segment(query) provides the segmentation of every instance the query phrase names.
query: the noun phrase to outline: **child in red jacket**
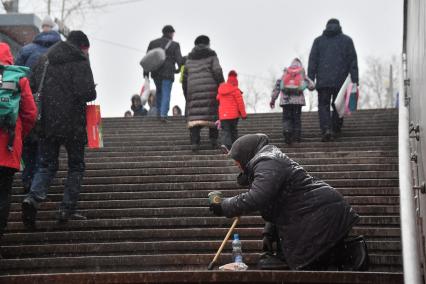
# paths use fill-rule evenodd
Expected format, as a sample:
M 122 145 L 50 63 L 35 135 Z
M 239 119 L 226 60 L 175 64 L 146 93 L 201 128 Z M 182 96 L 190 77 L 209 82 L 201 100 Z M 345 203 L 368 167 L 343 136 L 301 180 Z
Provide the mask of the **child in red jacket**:
M 222 132 L 222 144 L 226 146 L 229 149 L 231 149 L 232 144 L 238 137 L 238 132 L 237 127 L 239 118 L 246 119 L 247 115 L 245 110 L 245 106 L 241 91 L 238 87 L 237 73 L 233 70 L 229 72 L 227 82 L 220 85 L 218 91 L 217 99 L 219 103 L 219 117 L 221 124 Z
M 7 68 L 8 65 L 13 65 L 13 58 L 9 46 L 5 43 L 0 42 L 0 63 L 2 71 L 2 77 L 4 81 L 0 87 L 2 93 L 6 93 L 8 89 L 7 85 L 19 85 L 17 89 L 20 93 L 20 97 L 19 113 L 16 124 L 13 141 L 9 141 L 10 136 L 10 132 L 0 128 L 0 239 L 5 230 L 10 209 L 10 197 L 14 175 L 20 168 L 20 162 L 22 151 L 22 143 L 23 139 L 30 131 L 34 125 L 36 118 L 37 110 L 26 74 L 26 67 Z M 15 72 L 13 76 L 18 81 L 14 82 L 6 81 L 10 77 L 5 72 Z M 11 143 L 12 147 L 7 147 Z

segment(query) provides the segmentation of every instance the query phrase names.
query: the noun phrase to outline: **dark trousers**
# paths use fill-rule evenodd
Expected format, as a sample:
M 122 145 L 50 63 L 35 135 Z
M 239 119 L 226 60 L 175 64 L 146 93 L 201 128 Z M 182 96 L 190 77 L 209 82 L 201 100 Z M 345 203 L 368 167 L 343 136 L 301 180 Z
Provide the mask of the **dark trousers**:
M 39 163 L 38 149 L 39 145 L 38 141 L 35 139 L 26 139 L 23 144 L 22 157 L 24 164 L 24 168 L 22 174 L 22 180 L 24 189 L 29 190 L 35 173 L 38 167 Z
M 283 114 L 282 118 L 283 124 L 283 131 L 284 135 L 288 135 L 293 136 L 297 139 L 300 139 L 301 133 L 301 120 L 302 106 L 300 105 L 286 105 L 282 106 L 283 110 Z
M 195 126 L 191 128 L 190 129 L 190 140 L 192 145 L 199 145 L 201 139 L 200 134 L 202 127 L 203 126 Z M 210 128 L 209 129 L 209 138 L 212 143 L 218 139 L 219 133 L 216 127 L 212 127 Z
M 69 140 L 64 138 L 53 137 L 46 139 L 40 139 L 40 166 L 34 177 L 30 191 L 27 197 L 34 206 L 38 207 L 38 204 L 46 199 L 48 189 L 58 169 L 59 163 L 58 158 L 61 145 L 64 145 L 68 156 L 68 173 L 65 185 L 63 200 L 59 209 L 71 213 L 74 213 L 79 199 L 85 167 L 84 156 L 84 143 L 77 139 L 73 139 Z
M 0 239 L 4 232 L 7 225 L 8 218 L 10 210 L 10 199 L 14 173 L 17 171 L 14 169 L 4 167 L 0 167 Z
M 226 149 L 231 149 L 232 145 L 238 138 L 238 123 L 239 119 L 237 118 L 238 119 L 226 120 L 221 120 L 222 136 L 222 144 L 226 146 L 228 148 Z
M 334 88 L 322 88 L 318 90 L 318 110 L 320 122 L 320 127 L 323 134 L 329 129 L 335 133 L 339 133 L 343 124 L 343 118 L 339 118 L 338 114 L 335 107 L 334 102 L 340 89 Z M 332 114 L 330 111 L 330 104 L 333 109 Z

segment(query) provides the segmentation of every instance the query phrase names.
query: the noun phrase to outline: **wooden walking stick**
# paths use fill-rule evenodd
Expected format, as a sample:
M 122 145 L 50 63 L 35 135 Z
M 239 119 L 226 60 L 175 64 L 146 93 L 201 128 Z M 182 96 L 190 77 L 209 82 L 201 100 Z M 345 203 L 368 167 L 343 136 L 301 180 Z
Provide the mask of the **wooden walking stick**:
M 224 239 L 215 256 L 211 262 L 208 266 L 208 270 L 212 270 L 216 261 L 220 255 L 227 242 L 236 226 L 239 220 L 239 217 L 236 217 L 233 222 Z

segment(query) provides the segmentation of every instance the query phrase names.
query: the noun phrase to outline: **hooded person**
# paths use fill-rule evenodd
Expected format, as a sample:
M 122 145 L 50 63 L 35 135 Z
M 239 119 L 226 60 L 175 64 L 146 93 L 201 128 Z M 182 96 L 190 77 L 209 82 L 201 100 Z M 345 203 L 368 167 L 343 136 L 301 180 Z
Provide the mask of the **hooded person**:
M 238 137 L 238 124 L 239 118 L 246 119 L 247 117 L 244 101 L 242 96 L 242 92 L 238 86 L 238 80 L 236 71 L 232 70 L 228 74 L 228 81 L 219 85 L 217 99 L 219 103 L 219 119 L 221 123 L 222 134 L 222 144 L 226 146 L 229 150 Z
M 12 188 L 14 173 L 20 170 L 20 163 L 22 151 L 22 139 L 27 136 L 34 125 L 36 119 L 37 111 L 27 76 L 28 68 L 17 66 L 13 66 L 13 57 L 9 47 L 6 43 L 0 43 L 0 63 L 3 83 L 0 88 L 0 92 L 10 92 L 6 88 L 6 83 L 10 83 L 16 86 L 20 94 L 19 111 L 14 131 L 14 135 L 12 151 L 8 148 L 10 137 L 9 132 L 0 127 L 0 239 L 6 229 L 10 208 L 10 197 Z
M 47 52 L 49 48 L 61 40 L 60 34 L 52 29 L 55 25 L 50 16 L 46 16 L 42 22 L 42 32 L 35 36 L 32 42 L 24 46 L 18 53 L 15 64 L 17 65 L 24 66 L 31 68 L 35 65 L 41 56 Z M 22 174 L 22 179 L 24 191 L 28 192 L 30 187 L 39 162 L 38 146 L 38 138 L 34 130 L 25 140 L 23 146 L 22 159 L 24 163 L 24 168 Z M 38 90 L 32 90 L 34 94 Z
M 272 92 L 270 104 L 272 110 L 275 106 L 275 102 L 279 96 L 280 98 L 279 106 L 282 107 L 283 114 L 282 118 L 283 124 L 283 130 L 284 142 L 289 145 L 293 142 L 301 142 L 302 125 L 301 120 L 302 108 L 305 104 L 304 90 L 307 88 L 310 90 L 314 90 L 315 86 L 314 82 L 306 76 L 305 70 L 301 61 L 298 57 L 292 60 L 290 67 L 284 68 L 282 78 L 277 80 L 274 88 Z M 290 84 L 292 86 L 286 86 L 286 84 Z M 299 78 L 301 80 L 293 79 L 295 78 Z
M 87 143 L 86 120 L 86 103 L 97 98 L 93 76 L 88 57 L 88 52 L 90 45 L 88 37 L 81 31 L 71 31 L 66 41 L 58 43 L 49 49 L 46 55 L 36 64 L 31 80 L 33 89 L 39 89 L 45 69 L 45 78 L 41 94 L 41 113 L 39 134 L 40 138 L 40 166 L 34 177 L 30 191 L 24 199 L 22 205 L 22 219 L 26 228 L 35 229 L 36 214 L 41 202 L 45 201 L 49 186 L 58 169 L 59 148 L 63 145 L 68 153 L 68 172 L 64 190 L 64 196 L 59 208 L 58 217 L 58 222 L 66 222 L 70 219 L 84 219 L 84 217 L 76 212 L 85 168 L 84 157 L 85 147 Z
M 268 137 L 263 134 L 249 134 L 239 138 L 233 145 L 228 155 L 238 164 L 248 184 L 248 192 L 229 198 L 223 199 L 221 203 L 211 205 L 210 209 L 216 215 L 230 218 L 259 211 L 266 222 L 270 222 L 277 226 L 278 232 L 282 242 L 282 252 L 289 267 L 294 270 L 306 270 L 327 269 L 330 264 L 339 266 L 340 257 L 334 257 L 337 252 L 342 249 L 342 243 L 354 224 L 358 223 L 359 217 L 350 206 L 336 190 L 326 183 L 311 176 L 298 164 L 283 153 L 276 146 L 270 145 Z M 364 264 L 365 258 L 358 260 Z M 357 262 L 356 267 L 361 266 Z
M 315 81 L 318 92 L 318 110 L 322 135 L 322 140 L 325 142 L 330 141 L 334 134 L 340 134 L 343 123 L 343 119 L 339 119 L 334 103 L 338 93 L 349 74 L 353 83 L 358 84 L 359 79 L 357 59 L 357 54 L 352 39 L 343 33 L 340 23 L 337 19 L 330 19 L 327 24 L 323 34 L 315 39 L 310 52 L 308 71 L 308 77 Z M 333 108 L 333 114 L 330 113 L 330 103 Z
M 143 106 L 142 104 L 140 95 L 136 94 L 132 96 L 131 101 L 131 109 L 133 112 L 133 116 L 147 116 L 148 112 Z
M 218 103 L 216 98 L 219 85 L 224 81 L 223 73 L 216 52 L 210 48 L 210 40 L 208 36 L 204 35 L 200 35 L 194 41 L 195 46 L 189 54 L 185 66 L 182 84 L 186 94 L 186 113 L 190 135 L 191 146 L 193 151 L 198 151 L 200 144 L 200 132 L 203 127 L 208 127 L 210 143 L 213 149 L 218 148 L 219 145 L 217 140 L 219 134 L 215 124 L 218 119 Z

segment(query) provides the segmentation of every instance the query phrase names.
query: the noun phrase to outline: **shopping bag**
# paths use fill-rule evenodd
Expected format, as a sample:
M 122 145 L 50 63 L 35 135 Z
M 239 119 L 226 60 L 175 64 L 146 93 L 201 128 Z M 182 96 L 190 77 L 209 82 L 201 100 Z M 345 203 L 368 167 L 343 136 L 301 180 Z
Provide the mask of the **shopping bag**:
M 336 98 L 334 102 L 335 108 L 339 116 L 339 118 L 341 118 L 345 115 L 346 101 L 346 95 L 348 88 L 348 87 L 351 82 L 350 76 L 349 74 L 338 93 Z
M 348 87 L 347 93 L 346 96 L 346 104 L 345 115 L 349 115 L 353 112 L 357 110 L 357 106 L 359 95 L 359 90 L 356 83 L 351 83 Z
M 103 146 L 102 119 L 101 121 L 100 105 L 96 105 L 92 104 L 94 105 L 87 105 L 86 110 L 87 131 L 88 143 L 88 147 L 93 149 L 98 148 L 102 148 Z
M 148 77 L 144 77 L 144 83 L 141 89 L 140 95 L 141 97 L 141 104 L 144 105 L 148 100 L 150 93 L 150 81 Z

